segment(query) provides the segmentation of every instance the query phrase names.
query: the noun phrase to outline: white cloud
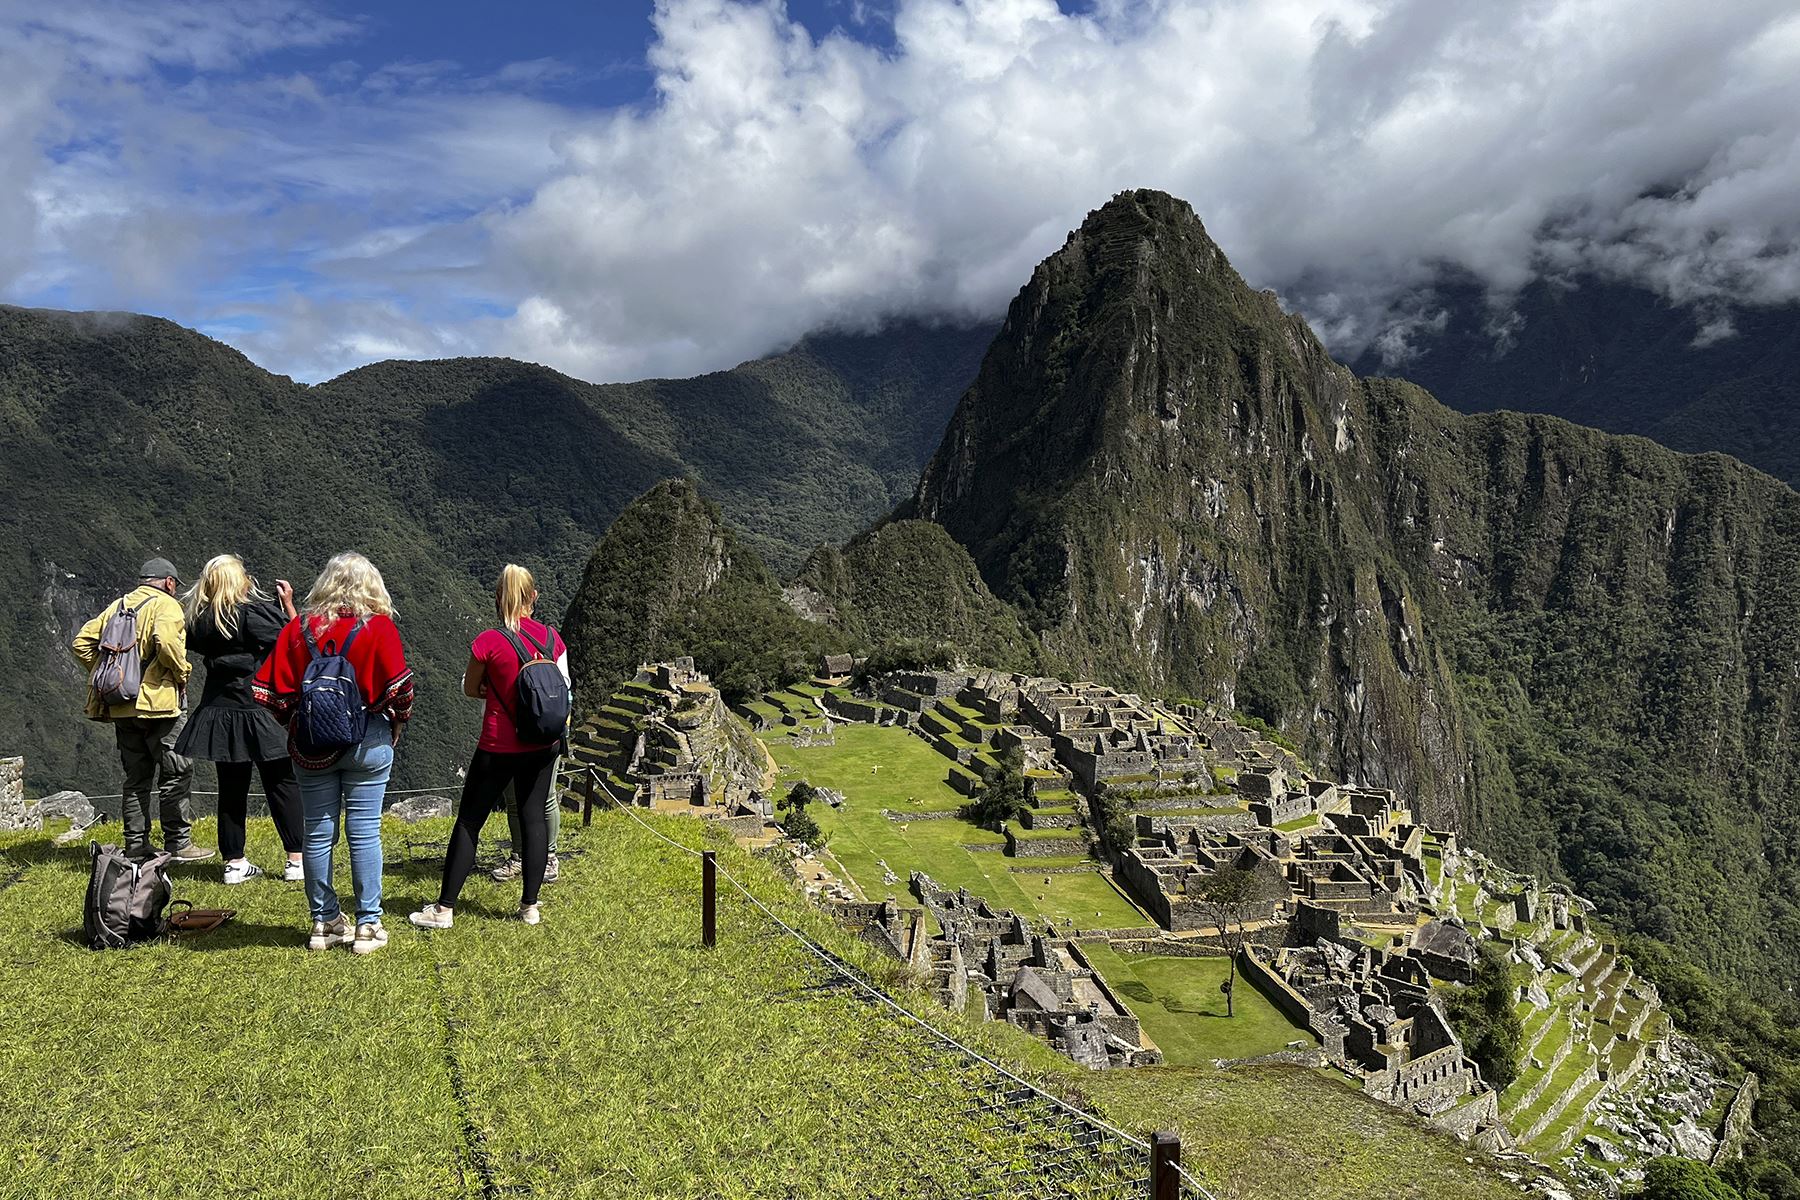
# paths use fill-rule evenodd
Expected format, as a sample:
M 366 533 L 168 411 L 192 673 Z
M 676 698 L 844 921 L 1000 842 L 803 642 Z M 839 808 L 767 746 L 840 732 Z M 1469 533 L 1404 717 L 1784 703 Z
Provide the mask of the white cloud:
M 1782 3 L 1646 4 L 1639 0 L 1562 0 L 1510 5 L 1434 0 L 1258 0 L 1103 4 L 1087 15 L 1064 15 L 1051 0 L 903 0 L 894 8 L 894 52 L 883 54 L 838 37 L 811 41 L 773 4 L 666 0 L 657 9 L 657 104 L 590 122 L 564 145 L 564 170 L 526 205 L 495 220 L 497 254 L 531 302 L 510 325 L 508 350 L 605 377 L 723 365 L 830 321 L 863 326 L 900 313 L 995 314 L 1086 211 L 1126 186 L 1161 186 L 1190 200 L 1245 275 L 1301 304 L 1340 349 L 1358 349 L 1385 334 L 1382 350 L 1403 358 L 1410 338 L 1439 318 L 1415 293 L 1447 265 L 1475 275 L 1503 296 L 1542 271 L 1589 267 L 1650 284 L 1679 300 L 1780 301 L 1800 296 L 1800 28 Z
M 1477 277 L 1502 297 L 1537 275 L 1592 269 L 1651 285 L 1695 309 L 1698 338 L 1729 336 L 1731 304 L 1800 300 L 1800 17 L 1773 0 L 1707 6 L 1640 0 L 1104 0 L 1075 16 L 1048 0 L 911 0 L 845 7 L 851 28 L 890 19 L 891 48 L 808 34 L 773 0 L 660 0 L 649 57 L 656 90 L 644 103 L 604 113 L 546 100 L 538 85 L 567 79 L 557 62 L 520 63 L 475 80 L 454 63 L 408 62 L 303 75 L 255 73 L 258 57 L 285 46 L 355 45 L 356 29 L 291 0 L 209 6 L 205 21 L 156 4 L 68 4 L 19 28 L 31 53 L 0 52 L 0 290 L 154 309 L 206 323 L 276 368 L 312 377 L 380 354 L 514 353 L 596 379 L 695 372 L 763 353 L 821 325 L 864 327 L 904 314 L 993 316 L 1085 213 L 1122 187 L 1159 186 L 1189 199 L 1245 276 L 1298 302 L 1335 346 L 1400 354 L 1440 313 L 1419 290 L 1447 266 Z M 242 282 L 267 266 L 288 272 L 259 296 Z

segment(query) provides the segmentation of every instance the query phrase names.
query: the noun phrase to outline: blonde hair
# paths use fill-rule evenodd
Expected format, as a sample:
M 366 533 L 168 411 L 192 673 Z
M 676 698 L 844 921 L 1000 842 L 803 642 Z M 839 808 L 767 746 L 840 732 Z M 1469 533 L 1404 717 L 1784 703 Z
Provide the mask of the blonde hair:
M 517 632 L 522 618 L 530 612 L 537 597 L 534 578 L 529 569 L 508 562 L 502 569 L 495 587 L 495 606 L 498 617 L 507 628 Z
M 379 570 L 362 554 L 345 551 L 331 558 L 314 583 L 306 599 L 305 609 L 310 614 L 330 616 L 346 608 L 362 619 L 376 614 L 394 617 L 393 605 Z
M 241 559 L 234 554 L 220 554 L 208 561 L 194 584 L 183 597 L 187 621 L 192 626 L 204 610 L 211 612 L 216 627 L 228 636 L 235 632 L 241 607 L 249 600 L 267 601 L 271 598 L 261 591 L 255 579 L 248 574 Z

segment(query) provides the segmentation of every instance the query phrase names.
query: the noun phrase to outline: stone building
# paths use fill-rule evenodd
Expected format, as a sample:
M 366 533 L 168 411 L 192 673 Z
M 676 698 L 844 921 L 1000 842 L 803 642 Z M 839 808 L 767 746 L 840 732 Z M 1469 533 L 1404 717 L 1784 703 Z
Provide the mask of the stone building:
M 921 872 L 913 872 L 909 883 L 914 894 L 942 932 L 927 940 L 892 938 L 892 948 L 905 950 L 903 957 L 929 978 L 940 1001 L 960 1011 L 978 994 L 987 1018 L 1005 1021 L 1043 1038 L 1076 1061 L 1094 1069 L 1158 1064 L 1162 1055 L 1144 1035 L 1139 1023 L 1072 942 L 1037 933 L 1014 911 L 993 908 L 965 888 L 949 893 Z

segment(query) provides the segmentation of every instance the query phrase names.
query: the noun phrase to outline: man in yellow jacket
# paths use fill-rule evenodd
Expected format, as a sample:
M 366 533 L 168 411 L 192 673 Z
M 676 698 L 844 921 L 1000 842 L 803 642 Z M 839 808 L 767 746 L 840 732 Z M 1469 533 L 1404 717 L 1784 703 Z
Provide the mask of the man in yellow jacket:
M 141 680 L 135 700 L 108 706 L 90 685 L 86 713 L 90 718 L 112 723 L 124 773 L 122 809 L 126 853 L 141 857 L 150 853 L 149 802 L 153 785 L 158 785 L 164 849 L 182 863 L 210 859 L 213 851 L 193 845 L 190 801 L 192 761 L 173 752 L 185 715 L 185 686 L 191 670 L 186 654 L 186 624 L 181 604 L 175 598 L 180 586 L 177 570 L 167 559 L 155 558 L 142 565 L 139 586 L 86 623 L 72 642 L 73 655 L 91 674 L 100 657 L 102 631 L 109 617 L 121 609 L 136 610 Z

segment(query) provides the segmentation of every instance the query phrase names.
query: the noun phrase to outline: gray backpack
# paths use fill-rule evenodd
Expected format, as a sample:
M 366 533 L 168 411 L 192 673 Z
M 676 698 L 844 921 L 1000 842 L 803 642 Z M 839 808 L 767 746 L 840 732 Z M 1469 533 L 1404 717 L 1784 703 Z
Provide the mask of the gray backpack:
M 120 949 L 157 936 L 163 931 L 163 914 L 171 899 L 172 889 L 166 873 L 173 856 L 159 852 L 138 863 L 117 847 L 91 842 L 92 872 L 84 906 L 84 936 L 90 949 Z
M 120 599 L 116 610 L 109 614 L 101 630 L 98 657 L 91 674 L 92 687 L 100 702 L 108 707 L 135 702 L 141 690 L 142 664 L 138 635 L 138 612 L 151 601 L 149 597 L 128 611 L 126 597 Z

